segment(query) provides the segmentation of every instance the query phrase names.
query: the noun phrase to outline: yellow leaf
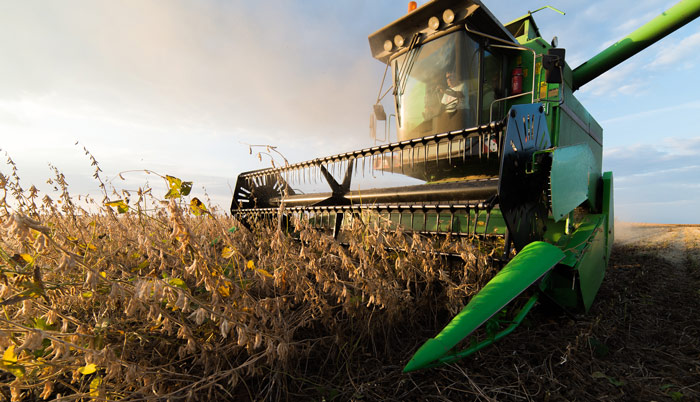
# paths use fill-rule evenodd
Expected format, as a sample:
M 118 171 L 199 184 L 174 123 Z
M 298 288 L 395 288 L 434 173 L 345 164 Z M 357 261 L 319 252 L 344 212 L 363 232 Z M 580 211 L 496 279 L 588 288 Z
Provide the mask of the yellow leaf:
M 206 207 L 198 198 L 194 197 L 191 201 L 190 204 L 190 208 L 195 215 L 199 216 L 204 213 L 205 214 L 209 214 L 209 212 Z
M 184 195 L 187 196 L 191 191 L 192 185 L 193 183 L 191 181 L 185 182 L 178 178 L 172 176 L 166 175 L 165 178 L 168 183 L 169 189 L 168 193 L 165 196 L 165 198 L 179 198 Z
M 231 258 L 234 254 L 234 250 L 228 247 L 224 247 L 222 251 L 222 257 L 225 258 Z
M 80 374 L 87 375 L 91 374 L 97 371 L 97 366 L 94 363 L 86 364 L 86 365 L 77 369 Z
M 10 345 L 3 354 L 3 359 L 2 364 L 3 368 L 12 374 L 17 378 L 23 377 L 25 372 L 25 368 L 21 365 L 17 364 L 18 359 L 14 351 L 16 345 Z
M 230 290 L 228 285 L 227 284 L 220 286 L 218 289 L 219 292 L 222 297 L 226 297 L 230 295 Z
M 106 272 L 102 271 L 98 273 L 100 274 L 99 275 L 104 278 L 106 279 Z
M 127 204 L 123 200 L 119 200 L 106 202 L 105 204 L 106 206 L 116 208 L 118 213 L 125 213 L 127 212 L 129 208 Z
M 6 350 L 3 355 L 3 364 L 5 365 L 15 363 L 17 363 L 18 359 L 14 352 L 15 345 L 10 345 Z
M 180 190 L 182 183 L 181 179 L 168 175 L 165 176 L 165 177 L 168 183 L 170 189 L 174 189 L 178 191 Z
M 275 277 L 267 271 L 261 268 L 256 270 L 258 272 L 264 276 L 271 278 Z
M 148 260 L 148 258 L 140 263 L 135 267 L 132 270 L 132 272 L 136 270 L 142 270 L 147 268 L 150 264 Z
M 89 249 L 92 250 L 96 250 L 96 246 L 93 245 L 89 243 L 84 244 L 80 243 L 77 245 L 83 250 Z
M 178 278 L 172 278 L 169 280 L 169 284 L 172 286 L 178 287 L 182 289 L 187 289 L 187 287 L 185 283 L 182 279 Z
M 246 265 L 248 269 L 255 269 L 255 263 L 251 260 L 249 260 Z
M 81 296 L 84 298 L 91 298 L 93 296 L 93 292 L 91 291 L 84 291 L 86 292 L 82 292 Z
M 102 377 L 100 376 L 96 376 L 90 383 L 90 391 L 89 395 L 93 397 L 98 397 L 99 395 L 98 387 L 101 385 L 102 381 Z
M 30 264 L 34 262 L 34 258 L 31 255 L 23 253 L 19 255 L 26 261 L 26 262 Z
M 176 198 L 180 198 L 181 195 L 180 194 L 177 190 L 173 189 L 171 189 L 166 193 L 167 194 L 163 197 L 167 199 Z

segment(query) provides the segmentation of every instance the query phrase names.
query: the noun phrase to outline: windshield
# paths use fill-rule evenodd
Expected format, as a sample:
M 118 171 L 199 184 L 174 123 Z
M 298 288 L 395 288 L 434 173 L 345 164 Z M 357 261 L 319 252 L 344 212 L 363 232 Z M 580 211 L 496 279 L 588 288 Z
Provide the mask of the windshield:
M 392 64 L 394 79 L 399 141 L 437 133 L 472 127 L 477 124 L 478 81 L 479 71 L 479 45 L 463 31 L 458 31 L 427 43 L 395 59 Z

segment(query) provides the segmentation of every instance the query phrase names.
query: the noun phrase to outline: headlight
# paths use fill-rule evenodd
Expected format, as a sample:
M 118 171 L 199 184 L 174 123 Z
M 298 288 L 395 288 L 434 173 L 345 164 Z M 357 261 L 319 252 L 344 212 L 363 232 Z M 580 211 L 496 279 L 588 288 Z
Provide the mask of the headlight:
M 392 50 L 393 46 L 393 44 L 391 40 L 386 40 L 383 46 L 384 50 L 388 52 Z
M 429 19 L 428 24 L 429 28 L 433 30 L 438 30 L 440 26 L 440 21 L 437 17 L 433 16 Z
M 443 13 L 443 21 L 447 24 L 449 25 L 450 24 L 454 21 L 455 16 L 454 12 L 450 9 L 446 9 Z

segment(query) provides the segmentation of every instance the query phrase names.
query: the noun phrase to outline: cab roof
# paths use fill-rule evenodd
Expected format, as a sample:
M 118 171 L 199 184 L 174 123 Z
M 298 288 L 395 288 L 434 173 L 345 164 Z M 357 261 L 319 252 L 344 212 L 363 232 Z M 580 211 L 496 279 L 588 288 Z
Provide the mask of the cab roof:
M 413 36 L 417 33 L 430 34 L 466 23 L 470 29 L 476 30 L 515 44 L 517 43 L 514 37 L 479 0 L 434 0 L 427 3 L 374 33 L 368 37 L 371 50 L 373 57 L 387 64 L 391 55 L 408 46 Z M 384 43 L 388 40 L 393 42 L 395 35 L 401 35 L 404 40 L 403 47 L 392 46 L 391 50 L 385 50 Z M 447 26 L 442 20 L 443 12 L 448 9 L 452 10 L 455 16 L 453 22 Z M 428 21 L 433 16 L 440 19 L 441 27 L 436 32 L 428 26 Z

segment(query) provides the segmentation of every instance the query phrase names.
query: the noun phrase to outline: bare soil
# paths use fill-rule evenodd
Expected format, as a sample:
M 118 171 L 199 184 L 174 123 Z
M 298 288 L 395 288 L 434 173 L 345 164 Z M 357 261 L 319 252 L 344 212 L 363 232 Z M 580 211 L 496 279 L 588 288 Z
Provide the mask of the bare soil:
M 546 305 L 540 305 L 516 331 L 496 344 L 453 365 L 407 374 L 400 373 L 404 361 L 398 355 L 395 361 L 375 361 L 370 357 L 349 360 L 346 373 L 335 373 L 333 385 L 320 378 L 316 391 L 326 399 L 344 400 L 447 401 L 457 400 L 512 401 L 700 401 L 700 225 L 664 225 L 621 223 L 616 225 L 616 241 L 606 276 L 593 307 L 586 315 L 571 315 Z M 403 341 L 408 343 L 405 357 L 418 347 L 421 334 L 412 334 Z

